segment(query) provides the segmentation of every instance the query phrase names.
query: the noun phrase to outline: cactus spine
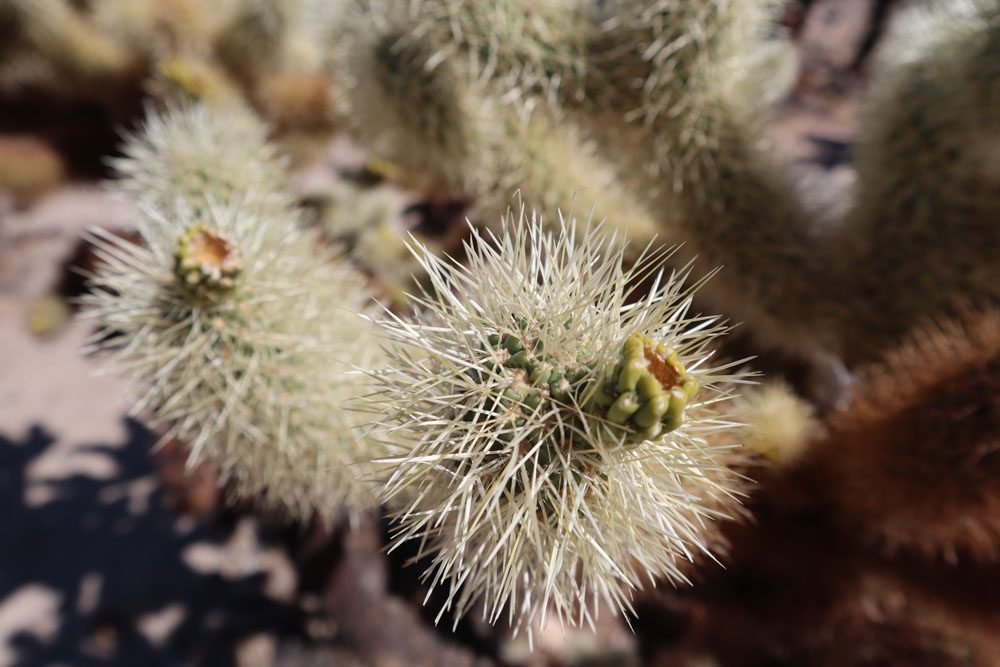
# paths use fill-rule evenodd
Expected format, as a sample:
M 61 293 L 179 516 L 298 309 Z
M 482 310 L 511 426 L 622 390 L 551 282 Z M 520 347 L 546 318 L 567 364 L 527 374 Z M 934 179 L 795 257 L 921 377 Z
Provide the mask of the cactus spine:
M 150 118 L 145 129 L 129 138 L 125 156 L 115 163 L 122 175 L 117 189 L 137 204 L 140 245 L 103 232 L 94 232 L 103 266 L 92 278 L 95 290 L 86 300 L 100 326 L 92 348 L 108 353 L 138 385 L 137 410 L 152 409 L 155 420 L 191 446 L 191 462 L 210 460 L 218 466 L 236 495 L 284 508 L 302 520 L 316 514 L 329 521 L 368 507 L 374 499 L 363 478 L 376 449 L 355 432 L 362 419 L 345 406 L 365 393 L 359 377 L 348 372 L 355 366 L 367 366 L 377 355 L 367 344 L 369 326 L 359 316 L 369 301 L 363 279 L 338 258 L 325 256 L 316 235 L 303 229 L 283 185 L 281 165 L 253 117 L 216 116 L 204 106 L 179 106 Z

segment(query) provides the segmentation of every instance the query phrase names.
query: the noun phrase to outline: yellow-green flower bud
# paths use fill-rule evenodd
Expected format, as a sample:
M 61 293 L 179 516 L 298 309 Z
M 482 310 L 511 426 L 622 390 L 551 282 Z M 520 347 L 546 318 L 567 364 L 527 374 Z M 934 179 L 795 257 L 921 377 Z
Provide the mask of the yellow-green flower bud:
M 600 407 L 612 401 L 607 413 L 608 421 L 633 426 L 642 438 L 656 438 L 664 429 L 668 432 L 678 428 L 683 421 L 683 409 L 697 396 L 698 382 L 687 375 L 686 370 L 674 351 L 642 334 L 633 334 L 626 339 L 622 347 L 622 361 L 615 377 L 603 388 L 599 389 L 591 400 L 592 407 Z M 615 386 L 614 392 L 608 386 Z

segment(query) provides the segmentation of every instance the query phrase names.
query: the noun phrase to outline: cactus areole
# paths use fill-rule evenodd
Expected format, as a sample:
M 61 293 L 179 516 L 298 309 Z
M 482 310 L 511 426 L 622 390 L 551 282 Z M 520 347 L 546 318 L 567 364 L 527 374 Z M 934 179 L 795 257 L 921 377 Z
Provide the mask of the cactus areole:
M 194 225 L 180 238 L 176 254 L 175 273 L 184 288 L 201 296 L 207 296 L 228 291 L 234 286 L 236 278 L 243 267 L 243 261 L 236 243 L 223 231 L 209 228 L 203 225 Z

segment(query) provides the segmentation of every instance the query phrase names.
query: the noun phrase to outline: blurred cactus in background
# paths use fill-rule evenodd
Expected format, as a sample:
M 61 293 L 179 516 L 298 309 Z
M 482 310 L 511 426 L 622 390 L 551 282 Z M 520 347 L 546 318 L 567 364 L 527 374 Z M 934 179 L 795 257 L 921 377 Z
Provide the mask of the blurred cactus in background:
M 955 0 L 916 6 L 901 14 L 881 49 L 859 142 L 857 203 L 848 218 L 846 233 L 862 245 L 859 263 L 878 268 L 877 272 L 858 272 L 860 298 L 853 299 L 854 318 L 844 318 L 843 351 L 848 358 L 872 359 L 922 319 L 953 308 L 959 299 L 978 302 L 1000 299 L 1000 42 L 1000 4 L 994 0 Z
M 966 312 L 961 319 L 918 329 L 910 342 L 894 352 L 885 363 L 871 367 L 857 389 L 853 407 L 833 419 L 833 428 L 826 443 L 816 445 L 826 470 L 831 473 L 837 506 L 842 508 L 845 520 L 863 529 L 866 537 L 891 552 L 908 551 L 931 557 L 942 557 L 951 562 L 972 558 L 994 563 L 1000 554 L 1000 489 L 994 487 L 997 481 L 997 454 L 1000 444 L 1000 313 L 992 309 L 982 312 Z
M 614 168 L 614 184 L 588 170 L 568 186 L 607 202 L 605 191 L 629 193 L 633 238 L 646 239 L 650 231 L 643 220 L 651 215 L 663 242 L 684 244 L 675 259 L 696 262 L 697 271 L 728 267 L 704 292 L 714 307 L 746 323 L 760 344 L 786 349 L 824 367 L 837 357 L 851 364 L 878 356 L 920 319 L 962 299 L 995 298 L 997 256 L 995 225 L 988 221 L 998 215 L 995 148 L 998 132 L 994 99 L 998 9 L 995 0 L 955 0 L 905 12 L 888 43 L 869 103 L 860 159 L 859 206 L 842 225 L 823 225 L 794 192 L 763 131 L 769 108 L 791 86 L 796 69 L 793 52 L 774 22 L 779 3 L 745 0 L 730 2 L 619 0 L 604 3 L 510 0 L 487 3 L 425 0 L 403 3 L 401 23 L 415 28 L 340 42 L 337 48 L 352 53 L 346 68 L 379 52 L 407 54 L 410 91 L 404 98 L 377 76 L 361 75 L 362 84 L 346 87 L 345 97 L 368 138 L 393 132 L 413 143 L 394 159 L 424 158 L 458 175 L 443 180 L 456 189 L 466 188 L 468 146 L 480 144 L 504 109 L 514 106 L 522 115 L 504 126 L 501 153 L 518 156 L 538 123 L 571 124 L 598 143 L 596 155 Z M 553 166 L 569 163 L 536 141 L 530 169 L 519 175 L 525 191 L 546 178 L 536 171 L 549 153 Z M 420 127 L 390 121 L 385 113 L 406 113 L 418 106 Z M 366 13 L 393 14 L 376 3 L 357 0 Z M 464 99 L 476 101 L 438 115 L 439 105 Z M 487 179 L 472 187 L 473 195 L 488 200 L 497 193 L 476 191 Z M 468 133 L 448 137 L 431 127 Z

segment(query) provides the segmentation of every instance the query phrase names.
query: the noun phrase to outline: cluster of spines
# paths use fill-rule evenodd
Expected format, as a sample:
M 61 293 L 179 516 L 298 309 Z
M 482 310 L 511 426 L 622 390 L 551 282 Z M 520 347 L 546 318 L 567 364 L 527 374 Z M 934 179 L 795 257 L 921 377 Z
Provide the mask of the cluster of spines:
M 92 277 L 94 292 L 86 298 L 90 314 L 100 322 L 93 348 L 107 352 L 139 387 L 135 410 L 151 410 L 153 420 L 190 446 L 192 464 L 207 459 L 218 467 L 235 495 L 283 508 L 301 520 L 317 514 L 329 521 L 368 508 L 374 499 L 364 476 L 377 449 L 356 432 L 362 422 L 346 406 L 365 392 L 361 378 L 350 369 L 370 365 L 378 353 L 365 343 L 368 326 L 361 317 L 369 299 L 364 279 L 337 257 L 324 252 L 317 234 L 304 229 L 285 186 L 283 164 L 267 141 L 261 123 L 250 114 L 234 118 L 199 105 L 177 105 L 164 113 L 152 112 L 145 128 L 128 138 L 115 187 L 137 207 L 138 244 L 98 230 L 93 233 L 102 265 Z
M 461 614 L 481 597 L 491 623 L 507 612 L 514 627 L 528 630 L 551 610 L 569 624 L 591 623 L 593 595 L 627 611 L 631 590 L 656 577 L 682 581 L 686 562 L 718 545 L 713 520 L 734 514 L 733 498 L 741 489 L 729 467 L 740 447 L 726 435 L 733 424 L 719 408 L 729 396 L 725 384 L 742 379 L 726 364 L 710 369 L 711 341 L 726 329 L 713 318 L 689 315 L 692 289 L 680 274 L 656 279 L 650 295 L 630 305 L 636 279 L 655 276 L 664 253 L 643 254 L 632 271 L 623 268 L 626 240 L 606 238 L 601 229 L 584 230 L 567 221 L 548 232 L 542 220 L 509 220 L 496 237 L 473 232 L 464 266 L 418 251 L 432 291 L 411 297 L 416 313 L 411 321 L 389 314 L 381 324 L 391 341 L 388 368 L 375 374 L 374 405 L 382 430 L 404 444 L 392 458 L 382 495 L 397 521 L 393 544 L 415 538 L 432 564 L 424 576 L 448 589 L 446 608 Z

